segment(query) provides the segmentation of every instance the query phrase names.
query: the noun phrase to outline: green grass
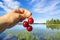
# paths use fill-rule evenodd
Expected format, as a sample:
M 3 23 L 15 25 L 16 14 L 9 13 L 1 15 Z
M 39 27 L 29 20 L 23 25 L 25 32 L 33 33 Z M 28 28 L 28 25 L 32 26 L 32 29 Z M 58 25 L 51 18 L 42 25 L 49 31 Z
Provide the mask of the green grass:
M 38 36 L 35 36 L 29 32 L 25 31 L 9 31 L 8 33 L 7 31 L 7 36 L 10 37 L 14 35 L 18 37 L 18 40 L 39 40 Z

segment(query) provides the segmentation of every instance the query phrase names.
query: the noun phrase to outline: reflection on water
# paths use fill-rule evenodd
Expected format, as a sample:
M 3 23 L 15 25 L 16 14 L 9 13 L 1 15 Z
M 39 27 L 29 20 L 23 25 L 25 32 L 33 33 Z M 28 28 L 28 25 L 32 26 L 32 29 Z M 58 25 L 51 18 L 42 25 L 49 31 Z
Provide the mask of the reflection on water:
M 60 29 L 60 24 L 46 24 L 47 29 L 48 28 L 55 29 Z
M 14 27 L 10 29 L 8 29 L 6 30 L 4 36 L 6 33 L 6 36 L 2 39 L 4 40 L 8 40 L 6 39 L 11 40 L 19 40 L 17 39 L 22 40 L 60 40 L 60 25 L 58 24 L 59 25 L 55 24 L 51 25 L 39 24 L 34 24 L 32 25 L 33 27 L 33 31 L 31 32 L 29 32 L 25 29 L 24 28 L 22 25 L 17 25 Z M 0 35 L 2 36 L 1 33 Z M 52 30 L 53 29 L 55 30 Z M 57 29 L 58 29 L 58 30 L 57 31 Z

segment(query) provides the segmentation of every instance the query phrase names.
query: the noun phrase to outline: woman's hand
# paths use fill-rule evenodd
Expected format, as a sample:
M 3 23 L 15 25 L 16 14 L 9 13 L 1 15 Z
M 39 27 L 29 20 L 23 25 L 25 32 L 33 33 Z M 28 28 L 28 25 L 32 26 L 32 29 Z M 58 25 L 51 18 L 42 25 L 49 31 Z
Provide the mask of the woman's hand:
M 25 19 L 31 17 L 31 12 L 25 9 L 19 8 L 17 8 L 13 10 L 12 11 L 5 15 L 9 23 L 10 23 L 8 27 L 6 28 L 9 28 L 15 25 L 19 22 L 21 22 Z
M 5 28 L 10 28 L 17 24 L 17 23 L 22 22 L 24 19 L 31 17 L 31 12 L 25 9 L 22 9 L 22 8 L 17 8 L 13 10 L 11 12 L 9 12 L 5 15 L 1 17 L 2 19 L 1 19 L 1 23 L 0 24 L 1 27 L 0 27 L 0 30 L 5 29 Z M 3 23 L 4 23 L 5 26 L 3 26 Z M 4 22 L 2 23 L 2 22 Z

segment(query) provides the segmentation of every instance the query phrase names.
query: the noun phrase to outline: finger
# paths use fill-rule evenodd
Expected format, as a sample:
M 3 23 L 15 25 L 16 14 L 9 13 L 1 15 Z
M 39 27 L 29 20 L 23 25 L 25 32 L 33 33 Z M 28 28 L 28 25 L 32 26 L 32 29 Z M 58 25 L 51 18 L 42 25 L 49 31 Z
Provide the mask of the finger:
M 24 13 L 24 9 L 20 8 L 16 8 L 13 10 L 16 14 L 17 13 L 23 14 Z
M 23 8 L 19 8 L 19 10 L 18 10 L 20 14 L 23 14 L 24 13 L 24 9 Z
M 32 18 L 32 16 L 31 16 L 26 19 Z
M 19 8 L 16 8 L 12 11 L 18 13 Z
M 15 8 L 13 11 L 16 13 L 20 13 L 18 14 L 22 15 L 26 18 L 32 17 L 30 16 L 33 14 L 29 11 L 25 9 L 21 8 Z
M 26 17 L 27 18 L 28 18 L 33 14 L 31 12 L 25 9 L 24 13 Z
M 24 16 L 19 16 L 19 18 L 20 22 L 21 22 L 26 19 Z
M 31 15 L 26 18 L 31 18 L 32 17 L 32 13 L 29 14 Z
M 24 18 L 19 21 L 21 22 L 26 19 Z

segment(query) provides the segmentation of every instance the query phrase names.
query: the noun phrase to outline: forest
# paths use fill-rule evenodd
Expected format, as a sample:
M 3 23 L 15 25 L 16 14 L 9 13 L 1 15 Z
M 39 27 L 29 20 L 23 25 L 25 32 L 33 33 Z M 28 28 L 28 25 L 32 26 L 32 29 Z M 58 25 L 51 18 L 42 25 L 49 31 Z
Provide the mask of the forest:
M 46 23 L 46 27 L 48 28 L 55 29 L 59 29 L 60 27 L 60 20 L 58 19 L 50 19 L 52 20 L 47 20 Z
M 46 24 L 60 24 L 60 20 L 58 19 L 50 19 L 52 20 L 48 20 L 47 19 Z

